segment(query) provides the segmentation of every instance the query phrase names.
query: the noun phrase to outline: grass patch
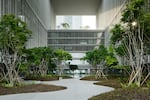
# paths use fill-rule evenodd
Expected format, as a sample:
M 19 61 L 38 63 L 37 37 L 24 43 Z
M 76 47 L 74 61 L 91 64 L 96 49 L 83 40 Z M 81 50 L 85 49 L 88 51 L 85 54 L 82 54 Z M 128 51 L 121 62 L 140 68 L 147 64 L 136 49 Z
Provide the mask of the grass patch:
M 131 88 L 129 89 L 118 89 L 111 92 L 106 93 L 96 96 L 93 97 L 88 100 L 150 100 L 150 89 L 136 88 Z
M 25 93 L 40 92 L 47 92 L 61 90 L 66 89 L 66 87 L 51 85 L 37 84 L 33 84 L 31 85 L 27 85 L 15 87 L 8 88 L 6 87 L 0 86 L 0 95 L 17 94 L 20 93 Z

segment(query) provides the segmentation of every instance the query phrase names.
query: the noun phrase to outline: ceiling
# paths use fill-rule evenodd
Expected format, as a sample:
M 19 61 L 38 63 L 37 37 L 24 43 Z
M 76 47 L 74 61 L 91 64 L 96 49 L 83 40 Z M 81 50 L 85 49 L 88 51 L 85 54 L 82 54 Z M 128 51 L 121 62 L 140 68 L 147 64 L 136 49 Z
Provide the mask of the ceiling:
M 97 13 L 97 11 L 100 5 L 101 0 L 51 0 L 54 10 L 55 14 L 58 15 L 96 15 Z

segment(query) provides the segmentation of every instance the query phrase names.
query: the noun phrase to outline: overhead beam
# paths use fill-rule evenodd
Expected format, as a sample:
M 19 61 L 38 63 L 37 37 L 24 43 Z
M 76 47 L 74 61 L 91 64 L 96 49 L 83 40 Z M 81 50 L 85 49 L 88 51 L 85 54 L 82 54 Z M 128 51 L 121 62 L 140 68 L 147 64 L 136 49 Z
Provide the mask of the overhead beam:
M 97 14 L 97 10 L 99 7 L 100 1 L 102 0 L 52 0 L 53 5 L 55 14 L 58 15 L 95 15 Z

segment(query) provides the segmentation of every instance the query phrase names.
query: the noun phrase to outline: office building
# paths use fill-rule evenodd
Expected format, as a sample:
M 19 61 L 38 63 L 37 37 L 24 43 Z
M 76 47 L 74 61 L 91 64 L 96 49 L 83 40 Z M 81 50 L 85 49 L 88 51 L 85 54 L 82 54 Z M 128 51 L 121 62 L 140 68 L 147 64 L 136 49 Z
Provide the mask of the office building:
M 72 61 L 73 65 L 77 62 L 76 64 L 85 64 L 79 60 L 84 54 L 86 51 L 91 50 L 95 48 L 100 44 L 104 44 L 106 46 L 110 45 L 109 44 L 109 39 L 110 37 L 109 30 L 112 25 L 118 22 L 121 16 L 121 12 L 125 7 L 125 5 L 128 0 L 0 0 L 0 16 L 4 15 L 5 14 L 14 14 L 19 17 L 24 21 L 26 22 L 29 28 L 33 33 L 26 46 L 28 48 L 38 47 L 43 46 L 47 46 L 56 49 L 60 48 L 69 51 L 73 56 L 74 62 Z M 67 16 L 74 15 L 74 16 L 78 15 L 82 16 L 83 15 L 92 15 L 96 16 L 96 29 L 92 30 L 79 30 L 81 29 L 76 30 L 63 30 L 57 29 L 58 24 L 56 22 L 56 16 L 62 16 L 60 15 Z M 80 18 L 76 19 L 78 22 L 71 20 L 73 18 L 71 17 L 67 19 L 63 18 L 59 20 L 69 20 L 68 22 L 71 26 L 72 27 L 76 27 L 76 29 L 80 26 L 78 26 L 72 23 L 80 23 Z

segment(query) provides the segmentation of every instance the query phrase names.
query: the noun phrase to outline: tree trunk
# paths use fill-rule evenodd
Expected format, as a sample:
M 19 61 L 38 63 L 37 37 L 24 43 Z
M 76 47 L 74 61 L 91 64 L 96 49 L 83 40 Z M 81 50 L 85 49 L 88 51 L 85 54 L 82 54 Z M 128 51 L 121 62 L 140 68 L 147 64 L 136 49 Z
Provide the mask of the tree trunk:
M 62 61 L 58 61 L 59 72 L 59 76 L 60 78 L 63 74 L 63 70 Z
M 48 63 L 49 62 L 45 61 L 45 59 L 42 59 L 41 63 L 39 65 L 39 74 L 42 76 L 46 76 L 47 75 L 48 67 Z
M 15 86 L 15 85 L 20 83 L 20 79 L 18 73 L 19 69 L 19 65 L 18 62 L 20 61 L 21 57 L 19 56 L 17 51 L 15 52 L 13 53 L 15 54 L 10 55 L 8 50 L 3 50 L 6 52 L 1 52 L 2 59 L 2 63 L 4 63 L 6 70 L 5 72 L 4 70 L 4 75 L 5 79 L 10 86 Z

